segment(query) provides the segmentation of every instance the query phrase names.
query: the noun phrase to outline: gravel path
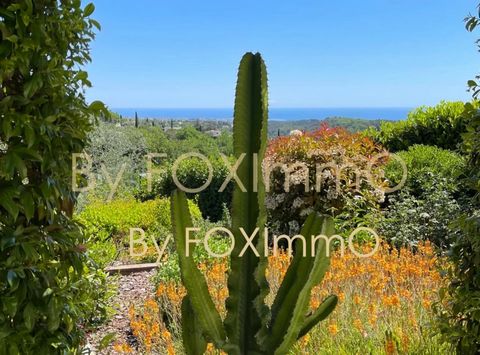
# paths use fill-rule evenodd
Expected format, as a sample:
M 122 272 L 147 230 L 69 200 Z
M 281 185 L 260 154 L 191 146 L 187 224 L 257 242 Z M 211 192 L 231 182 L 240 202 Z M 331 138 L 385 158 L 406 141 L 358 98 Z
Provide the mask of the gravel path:
M 129 307 L 132 303 L 135 305 L 142 305 L 145 299 L 154 296 L 154 288 L 150 279 L 154 274 L 156 270 L 151 270 L 153 271 L 132 273 L 127 275 L 119 275 L 117 283 L 117 293 L 113 298 L 113 306 L 115 313 L 111 319 L 105 324 L 100 327 L 94 332 L 87 335 L 87 347 L 90 351 L 86 350 L 84 354 L 115 354 L 113 348 L 113 344 L 117 342 L 130 342 L 133 336 L 131 335 L 130 330 L 128 311 Z M 96 350 L 100 341 L 109 333 L 115 333 L 116 337 L 110 346 L 106 349 L 100 352 Z

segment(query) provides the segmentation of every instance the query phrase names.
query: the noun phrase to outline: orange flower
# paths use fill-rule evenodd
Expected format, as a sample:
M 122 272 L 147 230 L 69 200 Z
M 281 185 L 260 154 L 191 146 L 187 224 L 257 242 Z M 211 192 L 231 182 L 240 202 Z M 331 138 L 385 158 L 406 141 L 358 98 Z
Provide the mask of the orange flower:
M 353 321 L 354 328 L 355 327 L 357 330 L 362 331 L 363 327 L 363 324 L 361 320 L 357 318 Z
M 331 335 L 336 335 L 338 332 L 338 328 L 336 324 L 331 324 L 328 326 L 328 330 Z

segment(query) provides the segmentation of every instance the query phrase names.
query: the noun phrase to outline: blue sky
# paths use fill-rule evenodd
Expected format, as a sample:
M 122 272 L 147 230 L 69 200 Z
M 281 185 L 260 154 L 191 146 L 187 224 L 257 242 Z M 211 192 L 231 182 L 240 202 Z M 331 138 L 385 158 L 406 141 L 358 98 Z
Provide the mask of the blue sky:
M 260 51 L 269 67 L 270 105 L 274 107 L 410 107 L 434 104 L 441 100 L 468 100 L 470 96 L 466 91 L 466 81 L 480 71 L 480 56 L 474 44 L 476 36 L 464 30 L 463 18 L 475 9 L 476 1 L 470 0 L 327 0 L 202 0 L 97 0 L 94 16 L 103 26 L 92 47 L 93 63 L 87 67 L 94 86 L 87 94 L 88 100 L 101 99 L 110 107 L 205 107 L 232 107 L 238 62 L 245 51 Z

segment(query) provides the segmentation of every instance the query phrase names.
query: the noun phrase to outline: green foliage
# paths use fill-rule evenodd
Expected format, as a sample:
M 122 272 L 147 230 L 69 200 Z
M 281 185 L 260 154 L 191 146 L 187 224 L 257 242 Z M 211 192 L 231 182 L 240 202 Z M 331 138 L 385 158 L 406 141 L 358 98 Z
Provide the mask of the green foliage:
M 441 301 L 436 306 L 437 321 L 438 328 L 444 339 L 454 347 L 458 354 L 477 354 L 480 350 L 480 223 L 480 178 L 479 174 L 480 168 L 479 150 L 480 144 L 480 113 L 473 105 L 467 104 L 466 111 L 469 115 L 469 124 L 465 138 L 464 146 L 469 155 L 468 175 L 463 184 L 474 189 L 476 193 L 469 202 L 470 208 L 454 223 L 462 232 L 453 245 L 448 254 L 451 262 L 448 273 L 451 283 L 441 291 Z
M 407 120 L 395 122 L 382 122 L 379 130 L 373 129 L 368 129 L 367 134 L 392 152 L 407 150 L 411 145 L 418 144 L 431 145 L 446 149 L 454 150 L 458 149 L 462 141 L 461 135 L 465 132 L 466 128 L 465 118 L 463 114 L 464 106 L 463 102 L 448 102 L 442 101 L 438 105 L 431 107 L 423 106 L 416 109 L 409 113 Z
M 198 152 L 208 157 L 218 157 L 221 151 L 219 150 L 215 139 L 207 134 L 196 130 L 193 125 L 189 124 L 178 130 L 168 132 L 169 136 L 175 140 L 175 150 L 172 158 L 174 159 L 185 153 Z
M 166 160 L 171 161 L 172 158 L 178 154 L 176 145 L 176 142 L 169 137 L 164 131 L 161 127 L 144 127 L 140 126 L 139 130 L 142 134 L 146 142 L 148 152 L 155 153 L 160 153 L 167 154 Z
M 478 236 L 480 235 L 480 209 L 468 215 L 463 216 L 457 220 L 457 226 L 461 229 L 462 233 L 450 250 L 449 259 L 452 263 L 447 271 L 451 281 L 449 285 L 441 290 L 441 302 L 437 303 L 435 307 L 437 318 L 437 326 L 444 339 L 454 347 L 458 354 L 478 354 L 480 347 L 480 259 L 480 244 Z
M 441 301 L 435 305 L 438 329 L 446 342 L 452 345 L 458 354 L 478 354 L 480 350 L 480 213 L 480 114 L 478 107 L 478 102 L 466 103 L 464 115 L 467 119 L 467 128 L 463 136 L 463 150 L 469 154 L 468 168 L 464 184 L 474 190 L 475 194 L 471 200 L 469 210 L 457 220 L 456 225 L 462 232 L 453 245 L 449 253 L 449 258 L 451 262 L 448 272 L 451 281 L 449 285 L 441 290 Z M 476 28 L 480 20 L 480 12 L 475 15 L 469 15 L 465 20 L 467 30 L 471 32 Z M 468 85 L 475 99 L 479 97 L 480 91 L 477 81 L 480 77 L 477 75 L 475 80 L 469 80 Z
M 167 235 L 171 231 L 170 210 L 170 205 L 168 199 L 157 199 L 144 202 L 139 202 L 132 199 L 128 200 L 115 200 L 109 203 L 99 201 L 91 203 L 80 213 L 76 216 L 76 220 L 83 225 L 85 231 L 88 238 L 88 252 L 92 259 L 103 267 L 114 261 L 119 251 L 122 247 L 129 235 L 130 228 L 140 228 L 144 230 L 148 242 L 152 236 L 158 239 Z M 201 219 L 201 215 L 197 206 L 191 201 L 189 207 L 195 220 Z
M 399 193 L 389 196 L 388 204 L 378 225 L 378 229 L 384 238 L 397 247 L 404 246 L 416 246 L 420 241 L 429 240 L 439 247 L 445 248 L 450 246 L 459 235 L 458 228 L 452 228 L 451 225 L 460 214 L 462 209 L 461 203 L 465 197 L 466 192 L 460 183 L 460 176 L 466 172 L 466 160 L 460 155 L 451 151 L 432 146 L 420 145 L 413 145 L 406 151 L 397 152 L 398 156 L 404 161 L 407 169 L 407 179 L 405 185 Z M 385 174 L 394 186 L 400 182 L 403 172 L 402 168 L 396 161 L 392 160 L 386 165 Z
M 129 191 L 137 184 L 141 174 L 145 173 L 146 167 L 147 143 L 142 133 L 132 127 L 123 127 L 110 123 L 100 123 L 89 136 L 90 142 L 85 152 L 90 155 L 93 163 L 91 172 L 95 177 L 95 189 L 87 196 L 100 197 L 106 200 L 111 189 L 106 178 L 102 164 L 110 176 L 112 181 L 115 181 L 121 170 L 124 164 L 124 170 L 115 197 L 128 195 Z
M 87 135 L 92 127 L 93 116 L 105 111 L 103 104 L 97 101 L 87 106 L 83 90 L 90 85 L 87 73 L 80 68 L 90 61 L 89 45 L 99 24 L 89 17 L 95 8 L 91 3 L 83 9 L 79 0 L 49 1 L 16 0 L 1 3 L 0 82 L 0 331 L 0 354 L 60 354 L 76 351 L 83 337 L 80 321 L 89 318 L 93 310 L 90 290 L 97 275 L 94 265 L 89 265 L 82 246 L 84 239 L 79 228 L 70 219 L 75 199 L 71 186 L 71 154 L 81 152 L 87 141 Z
M 246 152 L 245 159 L 237 171 L 238 177 L 246 184 L 244 193 L 237 184 L 233 196 L 231 229 L 234 234 L 235 246 L 231 254 L 228 282 L 229 296 L 226 302 L 227 315 L 223 324 L 210 296 L 204 276 L 197 268 L 193 258 L 186 256 L 185 229 L 192 225 L 185 194 L 176 190 L 172 195 L 172 222 L 183 283 L 187 290 L 187 294 L 182 314 L 184 325 L 182 330 L 194 329 L 195 334 L 202 333 L 206 339 L 230 354 L 285 354 L 290 350 L 300 336 L 304 334 L 317 322 L 323 319 L 333 310 L 336 299 L 332 295 L 320 308 L 320 314 L 307 315 L 311 291 L 321 280 L 329 265 L 329 259 L 326 255 L 326 242 L 322 239 L 317 245 L 316 256 L 312 257 L 309 249 L 306 257 L 296 253 L 271 309 L 264 302 L 269 290 L 265 275 L 267 260 L 262 251 L 264 245 L 263 232 L 254 236 L 252 242 L 261 251 L 258 256 L 249 247 L 244 254 L 240 255 L 248 244 L 238 228 L 243 228 L 248 235 L 252 235 L 257 226 L 262 231 L 266 223 L 265 192 L 261 169 L 253 169 L 257 163 L 252 153 L 258 153 L 258 159 L 262 162 L 266 148 L 267 124 L 267 84 L 266 69 L 260 54 L 247 53 L 242 59 L 239 70 L 236 93 L 234 117 L 234 151 L 236 158 Z M 307 219 L 301 233 L 308 238 L 321 233 L 332 235 L 333 220 L 312 213 Z M 192 355 L 203 352 L 204 344 L 191 334 L 184 334 L 185 349 Z M 259 183 L 254 190 L 254 180 Z M 310 249 L 312 243 L 306 242 Z M 255 180 L 252 172 L 257 174 Z
M 233 182 L 229 183 L 222 192 L 218 192 L 228 175 L 228 169 L 224 162 L 218 159 L 210 159 L 213 170 L 212 179 L 210 183 L 204 190 L 197 194 L 188 194 L 188 198 L 194 198 L 198 204 L 203 216 L 214 222 L 221 220 L 224 211 L 224 207 L 230 208 L 232 198 Z M 181 161 L 176 172 L 178 180 L 182 185 L 188 188 L 198 188 L 204 185 L 208 179 L 209 171 L 208 165 L 204 161 L 197 158 L 192 158 Z M 152 186 L 152 191 L 148 192 L 146 179 L 142 181 L 141 188 L 135 192 L 135 196 L 140 199 L 145 201 L 160 196 L 169 196 L 177 187 L 174 182 L 172 176 L 172 165 L 164 166 L 163 170 L 154 180 Z
M 459 235 L 459 231 L 455 228 L 451 228 L 451 224 L 460 215 L 461 207 L 449 191 L 447 186 L 445 180 L 431 180 L 432 184 L 428 187 L 424 187 L 425 189 L 421 195 L 412 195 L 406 188 L 399 193 L 389 197 L 389 205 L 383 213 L 382 218 L 376 223 L 378 232 L 382 237 L 394 246 L 398 248 L 403 246 L 414 247 L 421 241 L 429 240 L 439 247 L 445 248 L 449 247 Z
M 433 180 L 445 180 L 441 187 L 451 192 L 458 190 L 459 178 L 465 171 L 466 167 L 466 160 L 460 155 L 451 151 L 432 146 L 422 145 L 414 145 L 409 147 L 407 151 L 398 152 L 397 154 L 405 163 L 407 170 L 407 179 L 404 187 L 410 188 L 415 196 L 419 196 L 431 188 L 433 184 Z M 399 163 L 392 159 L 387 165 L 385 169 L 385 176 L 392 182 L 391 185 L 397 185 L 402 180 L 403 170 Z

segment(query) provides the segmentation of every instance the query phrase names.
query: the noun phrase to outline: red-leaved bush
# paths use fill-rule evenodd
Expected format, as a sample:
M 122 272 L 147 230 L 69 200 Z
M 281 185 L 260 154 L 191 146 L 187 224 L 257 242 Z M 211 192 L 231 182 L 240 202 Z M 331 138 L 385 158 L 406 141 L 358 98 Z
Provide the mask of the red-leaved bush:
M 376 208 L 378 203 L 384 200 L 384 190 L 383 167 L 388 157 L 387 152 L 369 138 L 359 133 L 353 134 L 342 128 L 331 128 L 323 124 L 318 130 L 307 132 L 293 131 L 290 136 L 279 137 L 270 141 L 263 167 L 267 189 L 266 203 L 270 216 L 271 227 L 277 232 L 293 234 L 297 232 L 310 212 L 315 211 L 331 214 L 338 218 L 349 219 L 349 225 L 355 225 L 355 220 L 361 220 L 366 213 Z

